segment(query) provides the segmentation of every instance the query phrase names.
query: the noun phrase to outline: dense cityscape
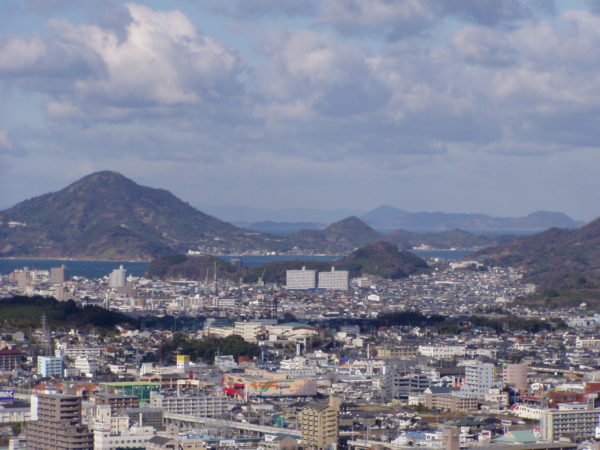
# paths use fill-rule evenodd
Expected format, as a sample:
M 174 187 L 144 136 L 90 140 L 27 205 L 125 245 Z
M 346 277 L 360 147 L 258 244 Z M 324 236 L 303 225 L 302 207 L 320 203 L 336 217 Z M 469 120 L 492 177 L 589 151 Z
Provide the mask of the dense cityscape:
M 288 270 L 284 286 L 262 282 L 246 284 L 217 279 L 164 281 L 130 276 L 122 266 L 99 279 L 70 276 L 65 264 L 46 270 L 23 268 L 1 277 L 0 297 L 56 298 L 58 302 L 100 307 L 138 318 L 140 322 L 115 326 L 114 330 L 57 326 L 45 315 L 33 328 L 12 328 L 5 320 L 0 340 L 1 394 L 0 420 L 11 448 L 46 448 L 44 442 L 65 442 L 66 448 L 206 448 L 393 448 L 592 448 L 600 432 L 599 340 L 596 331 L 600 317 L 582 307 L 560 311 L 532 310 L 519 300 L 536 289 L 514 268 L 486 267 L 474 261 L 450 262 L 438 258 L 428 261 L 433 272 L 392 281 L 368 276 L 350 279 L 347 271 Z
M 0 450 L 409 450 L 600 450 L 600 176 L 600 0 L 4 0 L 0 2 Z

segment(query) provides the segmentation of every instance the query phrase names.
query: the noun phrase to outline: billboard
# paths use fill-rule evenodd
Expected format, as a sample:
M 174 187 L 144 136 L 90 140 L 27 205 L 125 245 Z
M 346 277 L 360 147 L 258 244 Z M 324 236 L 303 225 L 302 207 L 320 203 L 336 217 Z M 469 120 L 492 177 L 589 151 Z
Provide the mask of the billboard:
M 14 400 L 15 395 L 14 390 L 2 389 L 0 389 L 0 401 Z

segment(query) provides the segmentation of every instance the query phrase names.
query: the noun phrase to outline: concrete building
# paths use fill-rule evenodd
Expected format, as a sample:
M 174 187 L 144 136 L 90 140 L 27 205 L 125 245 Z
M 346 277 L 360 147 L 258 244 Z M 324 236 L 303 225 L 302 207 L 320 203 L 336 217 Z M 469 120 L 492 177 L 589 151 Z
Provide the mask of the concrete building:
M 19 350 L 11 349 L 4 349 L 0 351 L 0 371 L 13 371 L 18 367 L 20 359 L 24 356 Z
M 300 412 L 298 417 L 302 438 L 304 444 L 303 448 L 318 449 L 336 448 L 338 444 L 339 422 L 340 398 L 331 395 L 327 404 L 311 403 L 304 407 Z
M 589 409 L 579 410 L 571 409 L 569 410 L 545 410 L 541 412 L 540 422 L 541 426 L 541 436 L 542 440 L 553 441 L 563 438 L 570 438 L 573 442 L 595 437 L 595 431 L 600 419 L 600 409 Z
M 495 368 L 493 364 L 485 363 L 480 363 L 476 364 L 470 364 L 465 366 L 465 382 L 461 387 L 460 395 L 464 397 L 477 398 L 485 398 L 489 390 L 494 386 Z
M 35 414 L 36 420 L 27 425 L 27 448 L 31 450 L 43 450 L 72 449 L 89 450 L 93 449 L 93 434 L 82 423 L 82 398 L 75 396 L 53 395 L 46 394 L 32 397 L 32 408 L 36 410 Z
M 155 436 L 155 431 L 153 427 L 143 427 L 135 426 L 116 434 L 107 429 L 106 425 L 100 423 L 96 425 L 94 432 L 94 450 L 109 450 L 130 448 L 135 449 L 145 448 L 148 441 Z
M 37 359 L 37 372 L 40 376 L 45 377 L 62 376 L 63 368 L 63 361 L 62 357 L 38 356 Z
M 453 412 L 460 411 L 469 411 L 477 409 L 479 405 L 477 399 L 461 397 L 452 393 L 435 393 L 428 389 L 425 392 L 425 406 L 430 409 L 437 409 L 437 410 Z
M 94 395 L 96 404 L 97 405 L 109 406 L 111 412 L 118 411 L 123 409 L 138 408 L 139 406 L 139 399 L 136 395 L 113 394 L 102 393 L 98 393 Z
M 318 289 L 335 290 L 349 290 L 349 272 L 344 270 L 336 271 L 334 266 L 330 272 L 319 272 L 318 277 Z
M 182 396 L 168 396 L 156 393 L 151 393 L 150 406 L 160 408 L 164 411 L 174 413 L 204 417 L 215 418 L 221 418 L 231 404 L 227 397 L 223 396 L 196 395 Z
M 521 363 L 519 364 L 505 364 L 503 368 L 503 382 L 505 386 L 509 386 L 513 387 L 517 389 L 527 389 L 528 385 L 528 363 Z
M 127 272 L 122 265 L 117 269 L 113 270 L 109 276 L 108 283 L 110 288 L 116 289 L 125 287 L 126 285 Z
M 306 267 L 302 267 L 302 270 L 286 270 L 286 286 L 288 290 L 295 290 L 316 289 L 316 280 L 317 274 L 316 270 L 307 270 Z
M 462 356 L 464 357 L 466 350 L 465 346 L 428 345 L 420 345 L 418 348 L 418 352 L 423 356 L 430 357 L 436 359 L 450 359 L 456 356 Z
M 66 282 L 68 278 L 68 272 L 67 268 L 64 264 L 59 267 L 52 267 L 50 270 L 50 284 L 61 284 Z
M 74 367 L 87 377 L 92 378 L 96 373 L 99 369 L 99 365 L 98 360 L 92 358 L 82 357 L 77 357 L 74 362 Z

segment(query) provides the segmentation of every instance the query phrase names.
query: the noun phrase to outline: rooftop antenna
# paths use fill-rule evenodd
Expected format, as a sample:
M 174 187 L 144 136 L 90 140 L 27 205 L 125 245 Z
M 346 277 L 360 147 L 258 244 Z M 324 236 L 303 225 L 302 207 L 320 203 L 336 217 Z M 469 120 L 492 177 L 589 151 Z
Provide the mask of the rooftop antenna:
M 213 280 L 214 284 L 214 292 L 216 296 L 218 294 L 218 290 L 217 273 L 217 262 L 215 258 L 214 263 L 214 276 Z
M 43 352 L 45 356 L 50 356 L 51 348 L 51 341 L 50 332 L 48 326 L 46 314 L 44 313 L 42 316 L 42 342 Z

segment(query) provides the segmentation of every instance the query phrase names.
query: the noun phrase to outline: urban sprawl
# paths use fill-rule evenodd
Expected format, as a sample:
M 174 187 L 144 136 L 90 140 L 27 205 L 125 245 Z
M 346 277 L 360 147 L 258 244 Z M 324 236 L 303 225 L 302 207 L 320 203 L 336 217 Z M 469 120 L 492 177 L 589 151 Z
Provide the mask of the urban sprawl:
M 260 281 L 249 285 L 220 279 L 164 281 L 130 276 L 122 266 L 98 280 L 69 275 L 65 265 L 47 271 L 24 268 L 0 277 L 0 297 L 47 296 L 62 302 L 74 301 L 77 306 L 95 305 L 139 319 L 141 326 L 123 324 L 110 331 L 59 328 L 44 316 L 34 328 L 13 330 L 6 322 L 0 336 L 0 436 L 11 449 L 333 449 L 478 448 L 505 449 L 600 449 L 600 339 L 597 334 L 600 316 L 588 311 L 584 303 L 577 309 L 552 310 L 527 308 L 520 299 L 536 290 L 514 268 L 484 267 L 474 262 L 450 262 L 438 259 L 429 261 L 433 272 L 394 281 L 369 277 L 350 279 L 347 271 L 290 270 L 282 287 Z

